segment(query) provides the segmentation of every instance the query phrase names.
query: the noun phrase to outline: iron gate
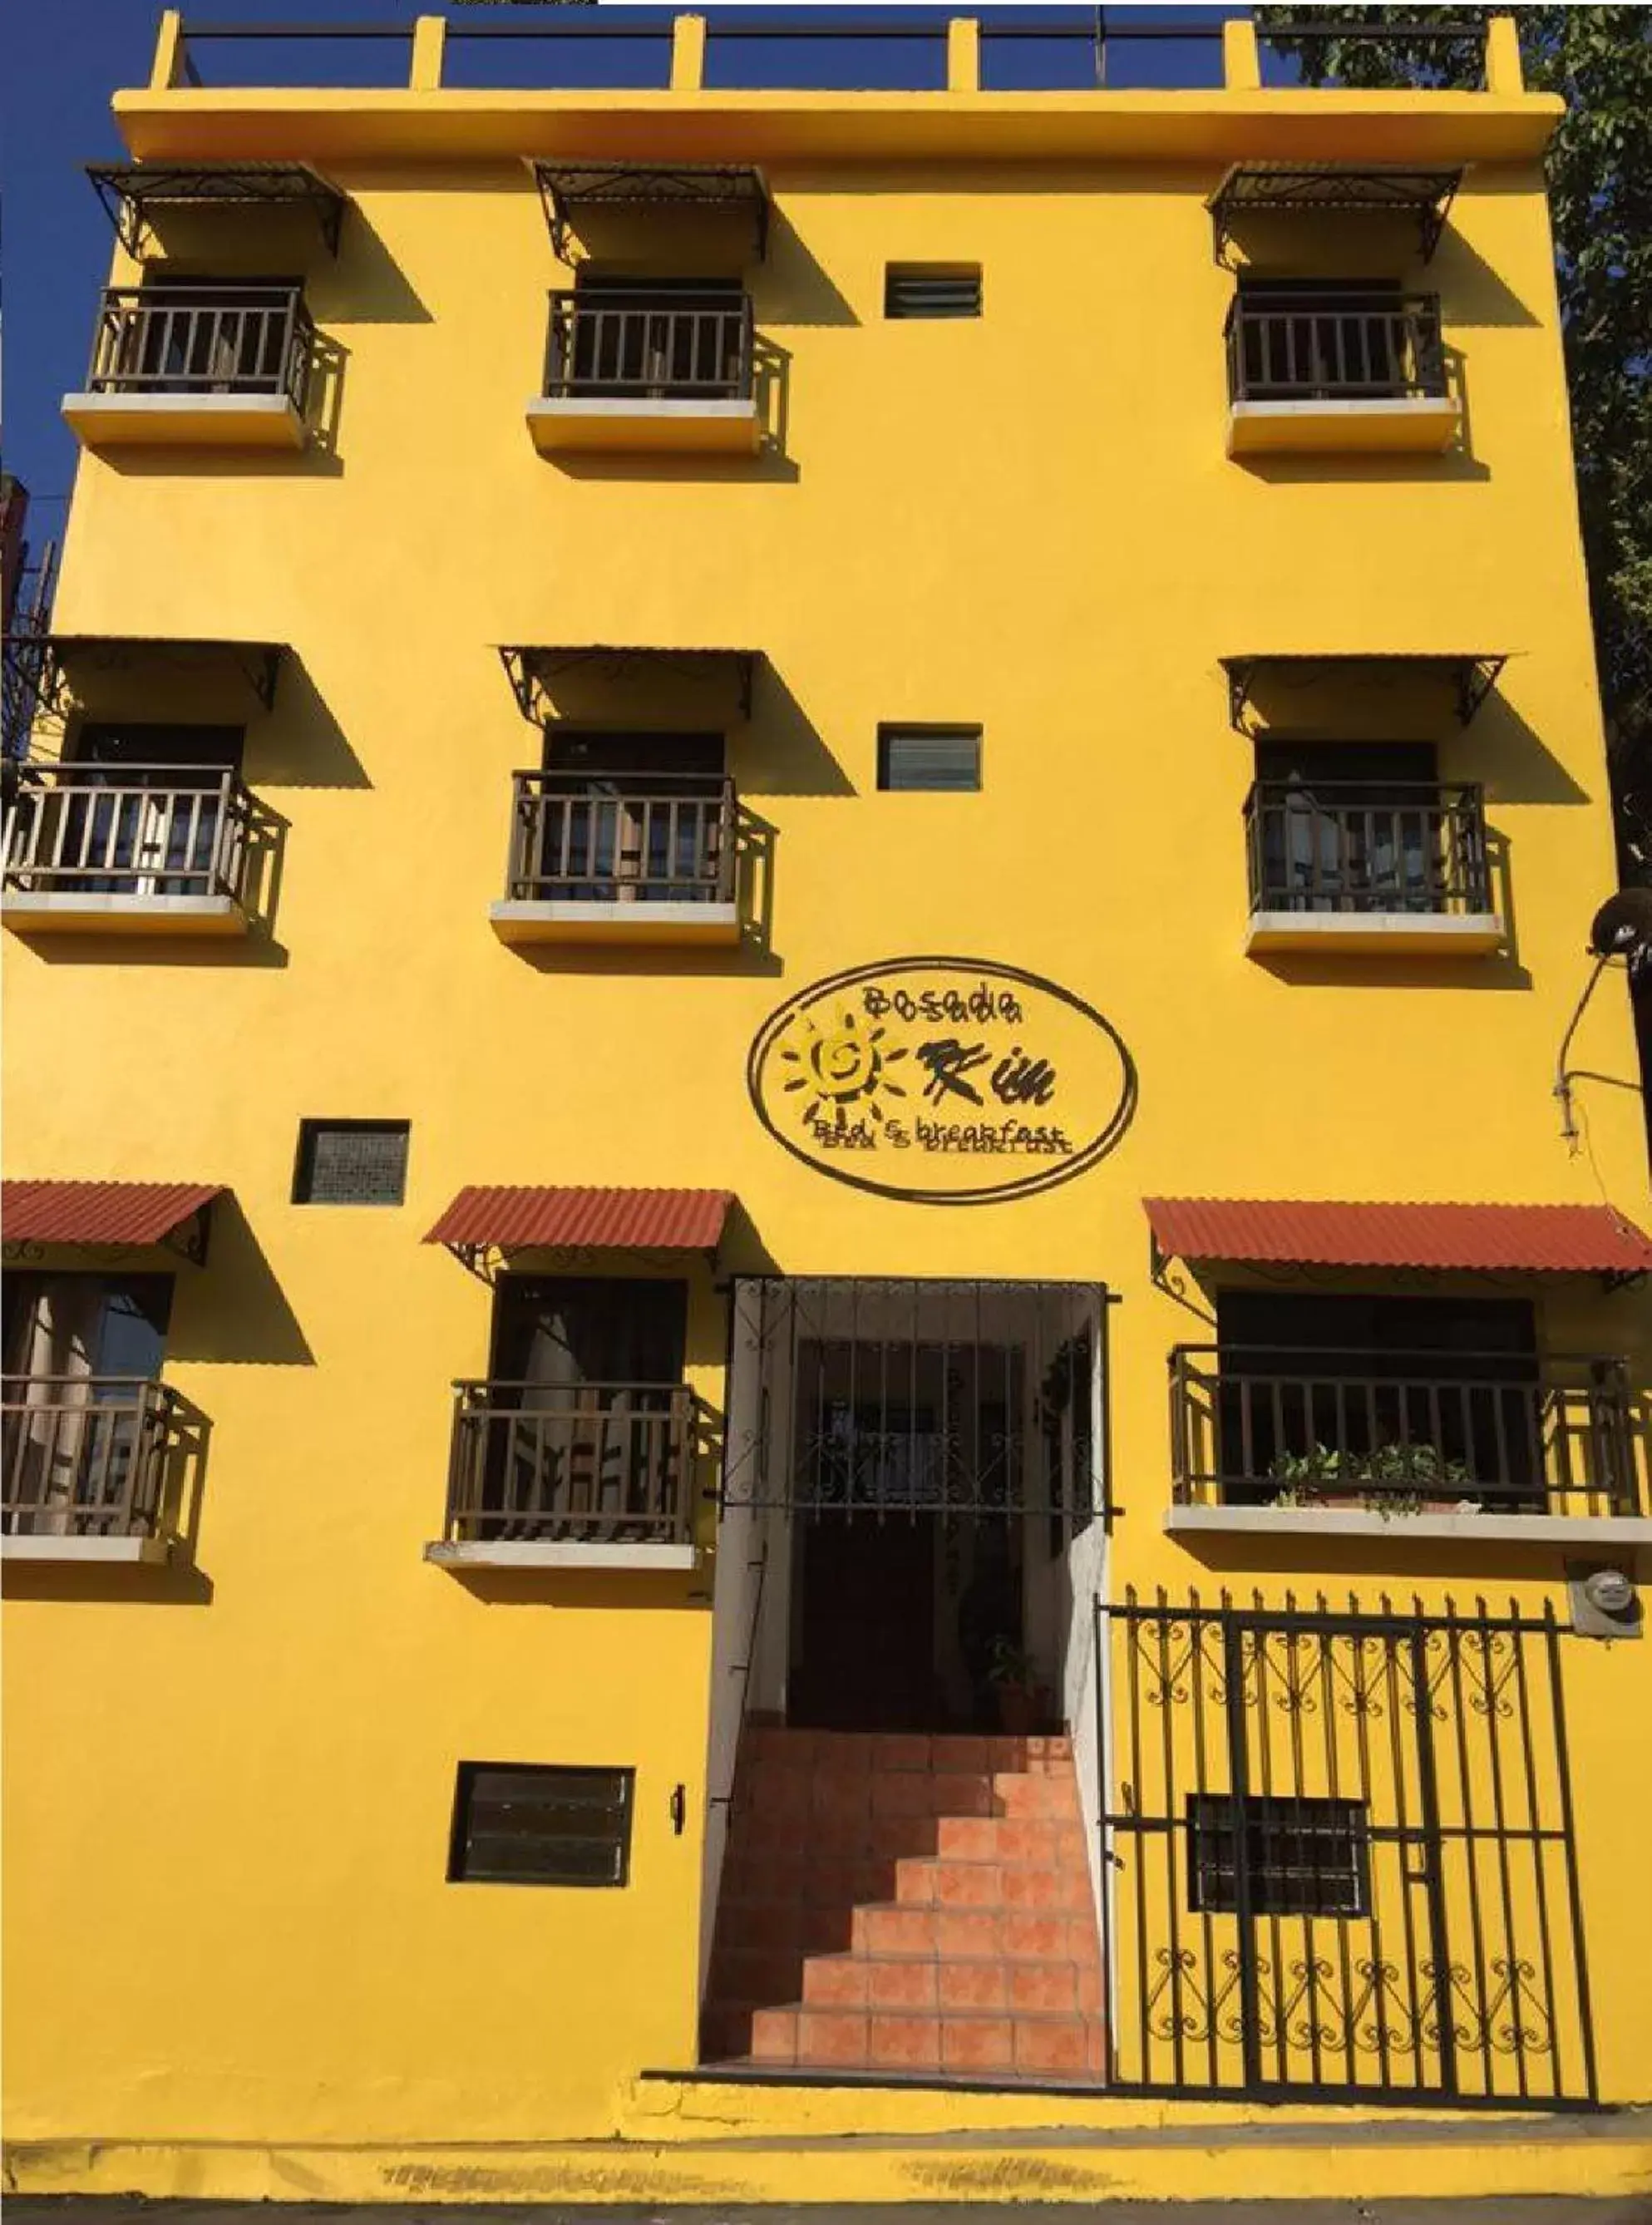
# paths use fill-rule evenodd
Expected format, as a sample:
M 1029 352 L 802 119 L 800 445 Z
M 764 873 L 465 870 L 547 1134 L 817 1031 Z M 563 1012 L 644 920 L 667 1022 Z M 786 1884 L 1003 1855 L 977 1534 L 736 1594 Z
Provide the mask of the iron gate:
M 1107 2079 L 1116 2089 L 1264 2098 L 1526 2107 L 1592 2103 L 1597 2092 L 1568 1774 L 1559 1635 L 1554 1616 L 1474 1615 L 1305 1611 L 1138 1601 L 1128 1591 L 1123 1605 L 1096 1607 L 1108 1981 Z
M 1102 1510 L 1105 1431 L 1107 1292 L 1102 1284 L 971 1278 L 754 1277 L 737 1280 L 731 1325 L 731 1411 L 722 1495 L 723 1508 L 776 1506 L 806 1516 L 891 1520 L 1016 1518 L 1037 1513 L 1080 1527 Z

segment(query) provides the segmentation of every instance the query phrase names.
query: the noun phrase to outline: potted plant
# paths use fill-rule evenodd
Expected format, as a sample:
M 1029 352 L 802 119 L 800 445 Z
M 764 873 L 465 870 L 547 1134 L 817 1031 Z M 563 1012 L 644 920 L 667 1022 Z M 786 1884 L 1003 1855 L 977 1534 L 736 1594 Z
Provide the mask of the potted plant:
M 1478 1502 L 1465 1499 L 1461 1487 L 1470 1480 L 1466 1463 L 1446 1457 L 1434 1444 L 1420 1441 L 1408 1443 L 1385 1442 L 1361 1454 L 1333 1450 L 1319 1442 L 1304 1453 L 1281 1453 L 1269 1463 L 1269 1479 L 1280 1486 L 1270 1503 L 1281 1508 L 1352 1503 L 1387 1518 L 1427 1511 L 1460 1511 Z
M 1035 1667 L 1029 1653 L 1011 1638 L 1001 1634 L 992 1641 L 987 1677 L 996 1696 L 1000 1727 L 1007 1734 L 1025 1735 L 1037 1729 L 1046 1696 L 1037 1683 Z

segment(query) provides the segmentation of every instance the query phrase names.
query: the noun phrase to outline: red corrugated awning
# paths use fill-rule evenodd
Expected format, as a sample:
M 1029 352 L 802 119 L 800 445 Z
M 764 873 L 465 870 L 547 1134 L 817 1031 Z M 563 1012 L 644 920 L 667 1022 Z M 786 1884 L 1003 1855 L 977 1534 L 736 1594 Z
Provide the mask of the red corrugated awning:
M 1535 1206 L 1153 1198 L 1143 1201 L 1157 1246 L 1162 1253 L 1192 1260 L 1540 1273 L 1637 1274 L 1652 1270 L 1652 1239 L 1607 1206 Z
M 538 1247 L 712 1251 L 718 1243 L 734 1196 L 729 1191 L 701 1189 L 481 1186 L 462 1189 L 423 1240 L 458 1246 L 485 1246 L 502 1249 Z
M 150 1246 L 161 1242 L 225 1191 L 222 1184 L 20 1180 L 0 1183 L 0 1237 L 6 1241 L 31 1241 L 46 1244 Z

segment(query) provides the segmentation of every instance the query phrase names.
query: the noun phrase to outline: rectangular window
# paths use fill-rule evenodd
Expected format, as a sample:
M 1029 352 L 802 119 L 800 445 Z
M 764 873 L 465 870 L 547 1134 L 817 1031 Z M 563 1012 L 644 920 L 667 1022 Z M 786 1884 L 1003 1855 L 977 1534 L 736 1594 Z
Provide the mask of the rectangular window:
M 1191 1795 L 1187 1810 L 1189 1907 L 1196 1913 L 1237 1913 L 1240 1905 L 1238 1869 L 1242 1840 L 1250 1914 L 1350 1918 L 1366 1915 L 1370 1908 L 1367 1819 L 1364 1803 L 1323 1797 L 1250 1797 L 1237 1803 L 1230 1795 Z
M 878 728 L 877 786 L 883 791 L 973 792 L 980 790 L 982 730 L 978 727 L 885 727 Z
M 401 1205 L 404 1200 L 410 1125 L 408 1121 L 302 1119 L 293 1190 L 293 1202 L 304 1204 Z
M 886 268 L 885 317 L 891 320 L 978 318 L 982 314 L 982 279 L 980 265 L 891 264 Z
M 447 1871 L 448 1881 L 623 1887 L 628 1880 L 635 1772 L 630 1769 L 466 1763 L 459 1765 Z

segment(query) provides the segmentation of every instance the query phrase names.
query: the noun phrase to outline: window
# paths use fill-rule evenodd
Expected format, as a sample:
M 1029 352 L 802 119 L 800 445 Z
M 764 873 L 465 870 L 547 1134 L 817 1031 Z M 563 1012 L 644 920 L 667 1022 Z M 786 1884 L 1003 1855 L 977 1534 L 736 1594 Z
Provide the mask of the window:
M 889 264 L 886 269 L 885 317 L 891 320 L 978 318 L 982 313 L 982 281 L 980 265 Z
M 1370 1908 L 1367 1820 L 1364 1803 L 1340 1799 L 1256 1796 L 1237 1803 L 1230 1795 L 1191 1795 L 1187 1809 L 1189 1908 L 1195 1913 L 1238 1913 L 1240 1905 L 1238 1870 L 1241 1848 L 1235 1808 L 1241 1815 L 1249 1914 L 1345 1918 L 1366 1915 Z
M 981 729 L 978 727 L 880 727 L 878 734 L 877 786 L 884 791 L 971 792 L 981 789 Z
M 403 1203 L 410 1126 L 407 1121 L 305 1119 L 301 1121 L 293 1192 L 293 1202 L 398 1206 Z
M 589 1768 L 468 1763 L 459 1765 L 447 1872 L 448 1881 L 623 1886 L 628 1880 L 635 1772 L 629 1768 Z

